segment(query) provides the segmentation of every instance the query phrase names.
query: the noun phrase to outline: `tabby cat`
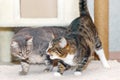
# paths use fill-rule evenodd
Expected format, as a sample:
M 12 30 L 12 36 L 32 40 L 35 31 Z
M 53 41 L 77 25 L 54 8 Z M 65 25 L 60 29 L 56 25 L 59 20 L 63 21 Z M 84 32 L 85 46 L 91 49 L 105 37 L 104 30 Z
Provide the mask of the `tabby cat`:
M 50 59 L 48 55 L 46 55 L 46 50 L 49 44 L 49 40 L 50 42 L 53 38 L 53 34 L 57 36 L 55 37 L 62 36 L 64 33 L 65 35 L 66 28 L 60 27 L 46 27 L 32 28 L 28 27 L 30 28 L 24 28 L 17 32 L 13 37 L 11 43 L 11 51 L 12 55 L 18 58 L 19 58 L 20 62 L 21 62 L 22 70 L 20 73 L 22 75 L 23 75 L 27 74 L 29 70 L 30 64 L 44 64 L 48 67 L 44 70 L 49 71 L 53 68 L 52 63 L 54 61 L 50 60 Z
M 105 68 L 109 68 L 110 67 L 105 57 L 104 52 L 101 41 L 98 35 L 98 33 L 96 27 L 93 22 L 90 16 L 87 5 L 87 0 L 80 0 L 79 5 L 80 13 L 80 17 L 79 17 L 72 21 L 71 25 L 68 28 L 68 33 L 65 35 L 61 37 L 53 39 L 49 44 L 49 46 L 47 50 L 47 54 L 51 56 L 49 57 L 52 59 L 59 59 L 63 61 L 59 61 L 58 65 L 58 69 L 56 73 L 54 74 L 57 76 L 61 76 L 65 70 L 71 69 L 73 66 L 75 70 L 74 74 L 77 75 L 81 75 L 81 71 L 85 68 L 86 65 L 89 61 L 89 59 L 94 51 L 96 52 L 100 59 L 102 63 Z

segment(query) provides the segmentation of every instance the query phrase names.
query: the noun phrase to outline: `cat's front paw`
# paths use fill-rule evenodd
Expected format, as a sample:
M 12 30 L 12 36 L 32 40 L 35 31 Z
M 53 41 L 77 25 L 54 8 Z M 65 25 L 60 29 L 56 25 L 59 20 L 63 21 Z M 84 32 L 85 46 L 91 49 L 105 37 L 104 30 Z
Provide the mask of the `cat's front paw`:
M 55 72 L 54 75 L 55 76 L 59 77 L 63 75 L 62 74 L 58 72 Z
M 27 75 L 27 72 L 21 71 L 20 70 L 19 75 Z
M 47 68 L 42 71 L 46 72 L 51 72 L 52 70 Z
M 54 67 L 53 66 L 49 66 L 43 70 L 45 71 L 43 72 L 51 72 L 52 71 Z
M 76 71 L 75 70 L 74 75 L 79 76 L 82 74 L 80 71 Z

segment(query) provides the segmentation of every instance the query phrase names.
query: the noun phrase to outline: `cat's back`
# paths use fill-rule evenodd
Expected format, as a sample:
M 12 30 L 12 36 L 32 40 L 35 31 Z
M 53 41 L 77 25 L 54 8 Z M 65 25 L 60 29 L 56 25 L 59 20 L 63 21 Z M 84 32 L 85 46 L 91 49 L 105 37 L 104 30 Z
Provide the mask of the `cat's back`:
M 52 38 L 53 40 L 53 34 L 55 37 L 62 36 L 66 33 L 66 27 L 60 27 L 56 26 L 58 27 L 54 26 L 50 26 L 52 27 L 40 27 L 36 28 L 36 32 L 38 32 L 36 34 L 40 37 L 42 38 L 40 39 L 48 39 L 46 38 L 51 39 Z
M 33 29 L 29 27 L 27 28 L 23 28 L 15 33 L 12 39 L 13 40 L 21 40 L 25 38 L 25 36 L 30 36 L 30 31 Z
M 42 30 L 46 32 L 47 33 L 53 33 L 54 35 L 54 33 L 58 35 L 61 34 L 65 34 L 66 32 L 67 27 L 66 29 L 66 27 L 58 26 L 52 26 L 48 27 L 38 27 L 37 30 L 40 31 Z
M 43 43 L 43 44 L 47 43 L 53 39 L 53 35 L 55 35 L 55 37 L 61 36 L 65 34 L 66 32 L 66 28 L 64 27 L 60 27 L 53 26 L 49 27 L 42 27 L 32 28 L 30 27 L 24 28 L 20 30 L 14 35 L 12 39 L 18 41 L 19 42 L 27 40 L 26 39 L 26 37 L 33 37 L 33 42 L 34 46 L 38 46 Z

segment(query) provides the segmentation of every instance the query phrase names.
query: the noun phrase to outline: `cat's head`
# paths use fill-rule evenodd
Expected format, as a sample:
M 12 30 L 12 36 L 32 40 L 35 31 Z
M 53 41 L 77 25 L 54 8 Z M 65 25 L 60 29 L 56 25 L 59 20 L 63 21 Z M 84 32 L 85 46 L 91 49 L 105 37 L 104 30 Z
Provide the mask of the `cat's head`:
M 12 55 L 21 59 L 27 59 L 28 58 L 32 51 L 33 43 L 32 45 L 33 41 L 32 43 L 33 39 L 34 38 L 30 36 L 26 36 L 22 37 L 24 36 L 20 36 L 16 38 L 11 41 L 11 46 L 10 44 L 11 48 L 11 51 Z
M 62 38 L 57 38 L 52 40 L 52 41 L 49 42 L 49 47 L 48 45 L 47 53 L 50 57 L 52 59 L 59 59 L 64 58 L 69 54 L 74 54 L 76 50 L 76 48 L 74 44 L 74 43 L 71 42 L 71 43 L 68 41 L 67 40 L 65 37 L 60 37 Z

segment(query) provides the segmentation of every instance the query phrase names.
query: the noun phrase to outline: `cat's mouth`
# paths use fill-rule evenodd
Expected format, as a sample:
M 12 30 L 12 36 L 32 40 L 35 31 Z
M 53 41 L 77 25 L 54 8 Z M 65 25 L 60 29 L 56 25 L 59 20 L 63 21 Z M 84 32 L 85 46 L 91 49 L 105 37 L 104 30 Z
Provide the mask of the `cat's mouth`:
M 58 57 L 52 56 L 50 56 L 50 59 L 58 59 Z
M 54 56 L 52 54 L 47 51 L 47 55 L 52 56 Z
M 59 59 L 61 58 L 55 55 L 53 56 L 54 55 L 50 56 L 50 59 Z
M 60 58 L 56 55 L 53 54 L 55 53 L 51 53 L 47 52 L 47 55 L 51 56 L 50 57 L 50 59 L 58 59 Z
M 19 55 L 15 56 L 20 59 L 27 59 L 24 57 Z
M 50 59 L 54 59 L 54 56 L 52 54 L 48 54 L 50 57 Z

